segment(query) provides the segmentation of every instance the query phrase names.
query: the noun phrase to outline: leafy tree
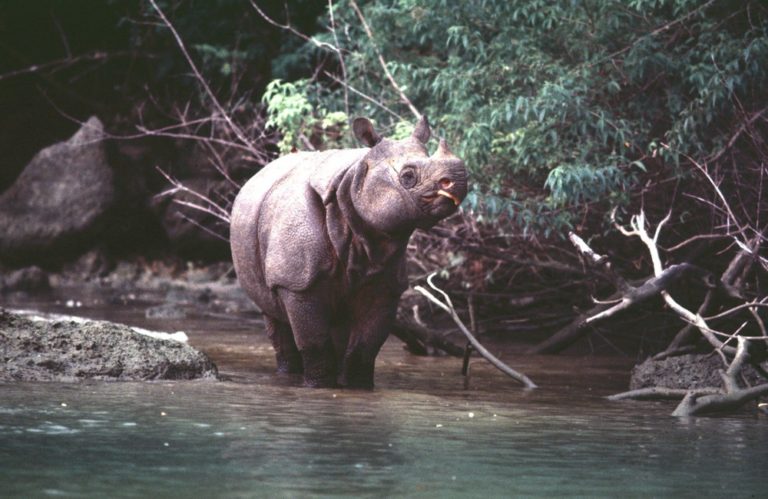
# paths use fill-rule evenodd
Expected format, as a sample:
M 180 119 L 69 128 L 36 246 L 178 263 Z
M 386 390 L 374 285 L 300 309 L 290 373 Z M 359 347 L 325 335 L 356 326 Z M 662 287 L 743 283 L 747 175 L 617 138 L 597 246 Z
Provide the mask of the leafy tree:
M 392 128 L 415 118 L 378 63 L 381 55 L 401 90 L 428 116 L 470 166 L 474 185 L 467 204 L 479 217 L 520 227 L 528 235 L 561 234 L 584 220 L 602 220 L 612 206 L 625 206 L 651 180 L 654 184 L 687 175 L 691 168 L 686 155 L 704 161 L 723 149 L 751 116 L 766 106 L 768 46 L 768 7 L 761 1 L 691 0 L 480 0 L 468 3 L 439 0 L 395 0 L 371 2 L 340 0 L 333 5 L 333 24 L 325 17 L 327 30 L 315 36 L 313 45 L 338 46 L 343 62 L 337 57 L 318 70 L 315 80 L 299 82 L 307 101 L 313 108 L 373 116 L 381 126 Z M 281 103 L 268 100 L 272 114 L 279 113 Z

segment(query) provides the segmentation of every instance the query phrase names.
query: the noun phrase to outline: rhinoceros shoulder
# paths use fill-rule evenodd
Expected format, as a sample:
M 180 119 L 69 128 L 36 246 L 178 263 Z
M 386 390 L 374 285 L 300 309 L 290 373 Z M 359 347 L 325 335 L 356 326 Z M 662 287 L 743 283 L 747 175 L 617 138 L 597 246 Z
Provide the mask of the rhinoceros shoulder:
M 341 177 L 363 157 L 367 149 L 335 150 L 312 153 L 297 153 L 285 156 L 271 163 L 255 176 L 251 182 L 257 183 L 251 195 L 259 199 L 255 215 L 259 244 L 263 261 L 265 284 L 271 289 L 278 287 L 299 291 L 306 289 L 321 275 L 332 271 L 335 261 L 326 228 L 325 210 L 323 206 Z

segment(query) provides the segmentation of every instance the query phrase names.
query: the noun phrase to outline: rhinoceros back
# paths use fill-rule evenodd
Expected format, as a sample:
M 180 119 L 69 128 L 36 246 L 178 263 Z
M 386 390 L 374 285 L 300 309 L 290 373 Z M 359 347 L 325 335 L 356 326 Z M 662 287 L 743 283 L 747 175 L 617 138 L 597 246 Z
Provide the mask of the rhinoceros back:
M 284 315 L 273 291 L 277 286 L 297 291 L 308 288 L 317 277 L 332 266 L 330 250 L 328 246 L 323 202 L 336 179 L 359 161 L 367 149 L 351 149 L 309 153 L 294 153 L 278 159 L 267 165 L 245 184 L 236 198 L 232 209 L 230 235 L 233 262 L 240 284 L 251 298 L 266 313 L 276 317 Z

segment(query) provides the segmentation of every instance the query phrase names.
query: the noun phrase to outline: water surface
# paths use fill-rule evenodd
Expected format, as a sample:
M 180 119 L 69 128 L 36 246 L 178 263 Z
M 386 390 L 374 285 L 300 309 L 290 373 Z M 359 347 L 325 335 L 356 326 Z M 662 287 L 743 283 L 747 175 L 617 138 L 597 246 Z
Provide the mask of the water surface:
M 602 357 L 503 357 L 542 387 L 528 393 L 480 360 L 475 361 L 467 390 L 459 373 L 459 358 L 418 358 L 405 353 L 396 339 L 387 343 L 377 363 L 376 390 L 369 392 L 301 388 L 295 379 L 272 375 L 273 359 L 257 317 L 194 317 L 177 322 L 145 320 L 140 305 L 83 308 L 81 314 L 167 330 L 185 329 L 194 344 L 213 356 L 228 382 L 85 383 L 81 384 L 27 383 L 0 385 L 0 497 L 211 497 L 388 496 L 461 497 L 644 496 L 765 497 L 768 456 L 768 417 L 751 415 L 716 418 L 679 419 L 669 416 L 675 403 L 609 402 L 601 397 L 626 388 L 630 360 Z M 54 304 L 37 303 L 38 308 L 60 311 Z

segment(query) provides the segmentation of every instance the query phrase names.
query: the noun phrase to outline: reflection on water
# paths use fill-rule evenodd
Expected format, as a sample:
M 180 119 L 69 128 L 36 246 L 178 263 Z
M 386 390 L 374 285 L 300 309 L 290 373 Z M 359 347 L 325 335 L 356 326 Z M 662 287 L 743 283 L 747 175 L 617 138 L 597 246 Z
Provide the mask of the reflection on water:
M 680 420 L 669 416 L 673 403 L 608 403 L 601 396 L 626 387 L 627 361 L 612 359 L 538 358 L 507 359 L 530 376 L 543 388 L 528 393 L 477 361 L 469 390 L 463 390 L 457 358 L 411 358 L 394 342 L 388 343 L 377 366 L 377 390 L 370 392 L 304 389 L 293 380 L 274 376 L 271 353 L 262 335 L 249 333 L 258 326 L 242 321 L 194 319 L 165 329 L 185 329 L 194 343 L 211 353 L 231 382 L 88 383 L 76 385 L 32 383 L 0 385 L 0 495 L 6 497 L 74 496 L 107 497 L 305 496 L 549 496 L 558 495 L 607 496 L 765 496 L 768 429 L 765 416 Z M 121 321 L 158 327 L 123 310 Z M 106 312 L 93 310 L 90 315 L 111 316 Z

